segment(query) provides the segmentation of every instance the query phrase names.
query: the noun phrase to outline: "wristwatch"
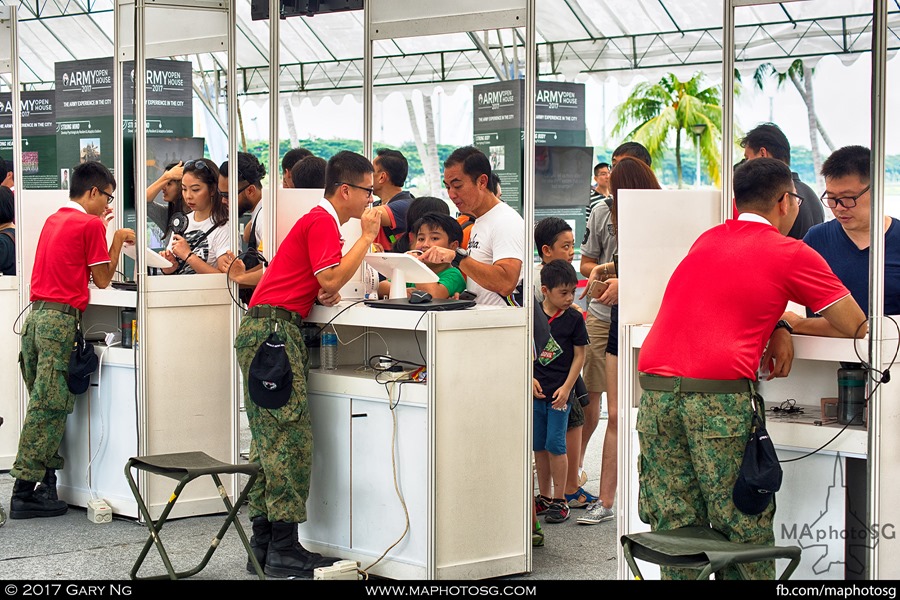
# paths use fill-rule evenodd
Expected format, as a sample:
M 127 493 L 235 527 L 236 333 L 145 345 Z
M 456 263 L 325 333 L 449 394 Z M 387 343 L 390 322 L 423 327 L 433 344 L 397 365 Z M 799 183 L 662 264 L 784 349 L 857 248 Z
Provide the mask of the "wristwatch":
M 451 262 L 451 266 L 455 268 L 459 268 L 461 261 L 466 258 L 470 256 L 469 250 L 461 248 L 455 248 L 455 257 Z
M 774 329 L 776 330 L 780 328 L 783 328 L 787 330 L 789 334 L 793 334 L 793 329 L 789 322 L 784 319 L 780 319 L 777 323 Z

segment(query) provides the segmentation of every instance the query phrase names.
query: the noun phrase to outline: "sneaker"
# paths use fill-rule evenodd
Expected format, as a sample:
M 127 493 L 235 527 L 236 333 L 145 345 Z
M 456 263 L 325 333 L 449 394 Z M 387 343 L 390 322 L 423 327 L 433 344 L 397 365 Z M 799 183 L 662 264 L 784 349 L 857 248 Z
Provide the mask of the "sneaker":
M 557 501 L 552 502 L 546 513 L 545 521 L 548 523 L 562 523 L 569 519 L 569 508 L 565 501 Z
M 586 483 L 588 478 L 585 470 L 581 468 L 579 476 L 579 487 L 583 487 Z
M 544 535 L 541 529 L 540 523 L 537 522 L 532 532 L 532 547 L 544 547 Z
M 598 501 L 598 498 L 586 492 L 583 488 L 580 487 L 574 494 L 565 494 L 565 498 L 570 508 L 584 508 Z
M 535 496 L 535 502 L 536 514 L 539 515 L 545 514 L 548 510 L 552 502 L 551 499 L 541 495 Z
M 585 514 L 577 519 L 578 524 L 592 525 L 600 523 L 614 518 L 614 513 L 612 509 L 604 507 L 601 502 L 598 501 L 588 506 Z

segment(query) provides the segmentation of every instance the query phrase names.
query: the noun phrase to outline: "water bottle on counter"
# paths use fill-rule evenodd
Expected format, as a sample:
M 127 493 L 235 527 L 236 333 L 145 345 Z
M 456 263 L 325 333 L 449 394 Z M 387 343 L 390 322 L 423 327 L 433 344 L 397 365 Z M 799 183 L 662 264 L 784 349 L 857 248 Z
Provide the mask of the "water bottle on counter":
M 320 366 L 322 370 L 336 370 L 338 359 L 337 355 L 338 349 L 338 339 L 336 331 L 332 325 L 328 325 L 323 331 L 321 336 L 320 355 Z

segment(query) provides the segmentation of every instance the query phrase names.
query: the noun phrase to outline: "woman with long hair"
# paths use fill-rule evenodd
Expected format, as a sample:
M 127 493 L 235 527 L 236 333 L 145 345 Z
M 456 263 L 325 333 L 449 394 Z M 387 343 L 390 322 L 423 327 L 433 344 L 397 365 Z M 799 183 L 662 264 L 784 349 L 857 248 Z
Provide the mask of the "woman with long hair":
M 609 284 L 606 290 L 598 299 L 601 303 L 612 306 L 609 335 L 606 351 L 606 385 L 608 418 L 602 447 L 601 470 L 599 489 L 599 500 L 588 508 L 585 515 L 577 520 L 582 524 L 595 524 L 613 518 L 612 507 L 615 499 L 617 479 L 618 389 L 617 385 L 618 365 L 618 296 L 617 253 L 613 262 L 599 265 L 594 268 L 589 279 L 588 287 L 596 278 Z M 611 224 L 617 234 L 617 212 L 620 190 L 631 189 L 662 189 L 651 168 L 640 160 L 627 156 L 619 159 L 612 170 L 610 178 L 610 187 L 613 198 L 611 210 Z
M 189 211 L 187 228 L 182 235 L 173 233 L 168 247 L 161 254 L 175 266 L 162 270 L 165 274 L 218 273 L 225 260 L 225 256 L 229 249 L 230 235 L 228 228 L 223 226 L 228 222 L 228 207 L 218 190 L 219 171 L 216 165 L 208 159 L 197 159 L 184 162 L 181 186 L 182 197 Z

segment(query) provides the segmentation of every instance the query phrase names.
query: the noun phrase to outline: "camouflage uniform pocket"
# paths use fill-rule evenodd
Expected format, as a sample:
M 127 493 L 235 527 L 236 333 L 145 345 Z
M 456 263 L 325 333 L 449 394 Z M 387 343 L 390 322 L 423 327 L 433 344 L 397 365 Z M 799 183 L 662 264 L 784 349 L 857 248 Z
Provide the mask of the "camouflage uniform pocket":
M 636 428 L 639 434 L 641 450 L 637 461 L 639 485 L 638 510 L 638 515 L 641 521 L 648 524 L 655 524 L 651 517 L 656 513 L 654 499 L 651 490 L 656 488 L 656 473 L 647 463 L 647 458 L 643 452 L 646 447 L 654 443 L 648 436 L 658 436 L 659 432 L 658 417 L 658 410 L 650 403 L 642 402 L 637 415 Z
M 263 327 L 264 321 L 253 318 L 250 324 L 246 319 L 242 322 L 234 342 L 234 348 L 239 351 L 242 349 L 250 347 L 254 348 L 254 354 L 256 349 L 258 349 L 269 335 L 267 328 Z
M 71 351 L 74 344 L 75 333 L 71 326 L 55 319 L 42 319 L 34 323 L 35 331 L 35 337 L 39 339 L 39 347 L 46 351 L 53 352 L 53 363 L 54 369 L 68 373 L 68 364 Z
M 725 415 L 707 416 L 703 424 L 703 437 L 707 439 L 726 438 L 733 438 L 738 437 L 745 440 L 749 435 L 749 423 L 747 418 L 743 416 Z

